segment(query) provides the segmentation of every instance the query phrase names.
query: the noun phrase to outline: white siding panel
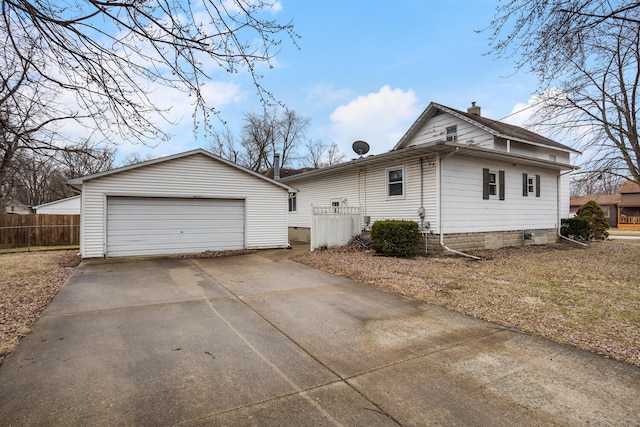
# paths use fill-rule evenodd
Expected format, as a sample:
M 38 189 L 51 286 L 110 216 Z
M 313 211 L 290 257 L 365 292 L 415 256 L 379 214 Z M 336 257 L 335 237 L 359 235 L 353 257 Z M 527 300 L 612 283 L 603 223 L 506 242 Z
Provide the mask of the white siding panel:
M 80 196 L 76 196 L 65 199 L 49 203 L 36 208 L 36 214 L 53 214 L 80 215 Z
M 377 220 L 390 219 L 402 219 L 420 222 L 418 211 L 421 203 L 420 192 L 420 159 L 412 159 L 403 161 L 394 161 L 387 164 L 345 171 L 338 174 L 287 180 L 287 183 L 297 188 L 297 212 L 289 214 L 289 226 L 310 228 L 311 224 L 311 206 L 329 206 L 334 199 L 342 199 L 344 206 L 360 206 L 362 216 L 371 216 L 371 224 Z M 429 221 L 432 227 L 436 226 L 436 177 L 435 159 L 423 159 L 423 178 L 424 192 L 423 201 L 426 213 L 425 221 Z M 386 199 L 386 168 L 403 166 L 405 173 L 405 197 L 401 199 Z
M 532 229 L 557 227 L 557 172 L 543 169 L 538 170 L 509 163 L 472 159 L 458 154 L 443 160 L 442 171 L 442 225 L 444 234 L 455 233 L 501 231 Z M 505 170 L 505 200 L 490 199 L 483 201 L 482 177 L 482 168 L 488 168 L 494 171 Z M 541 198 L 534 195 L 522 196 L 522 173 L 541 175 Z
M 412 141 L 409 142 L 408 146 L 418 145 L 420 144 L 438 141 L 444 141 L 446 138 L 446 128 L 450 126 L 456 125 L 457 129 L 456 142 L 484 148 L 494 148 L 493 135 L 467 122 L 445 113 L 433 117 L 426 122 L 416 134 Z
M 83 257 L 103 257 L 106 250 L 106 196 L 201 198 L 245 199 L 246 248 L 284 247 L 288 246 L 287 231 L 287 206 L 288 194 L 285 189 L 204 155 L 196 154 L 109 175 L 83 182 L 84 209 L 82 223 L 81 253 Z

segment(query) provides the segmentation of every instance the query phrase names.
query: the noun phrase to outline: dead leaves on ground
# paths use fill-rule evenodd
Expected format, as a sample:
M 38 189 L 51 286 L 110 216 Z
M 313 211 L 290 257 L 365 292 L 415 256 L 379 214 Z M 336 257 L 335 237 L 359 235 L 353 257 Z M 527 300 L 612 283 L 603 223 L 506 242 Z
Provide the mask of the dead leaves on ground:
M 75 251 L 58 251 L 54 252 L 40 252 L 5 254 L 0 256 L 0 364 L 4 357 L 16 348 L 21 337 L 29 333 L 31 326 L 44 310 L 58 292 L 60 288 L 71 274 L 80 261 Z

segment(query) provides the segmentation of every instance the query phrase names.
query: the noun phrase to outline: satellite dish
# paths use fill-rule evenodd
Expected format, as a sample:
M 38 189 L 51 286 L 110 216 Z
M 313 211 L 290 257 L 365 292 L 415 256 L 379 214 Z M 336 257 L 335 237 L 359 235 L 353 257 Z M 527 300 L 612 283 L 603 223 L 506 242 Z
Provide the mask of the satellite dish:
M 353 143 L 352 147 L 355 153 L 356 153 L 361 157 L 368 152 L 370 148 L 368 143 L 364 141 L 358 140 Z

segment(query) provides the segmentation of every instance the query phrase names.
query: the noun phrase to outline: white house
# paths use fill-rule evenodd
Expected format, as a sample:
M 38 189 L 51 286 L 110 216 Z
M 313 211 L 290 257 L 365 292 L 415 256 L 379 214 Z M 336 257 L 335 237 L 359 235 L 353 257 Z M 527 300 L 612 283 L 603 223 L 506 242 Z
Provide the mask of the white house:
M 199 149 L 70 180 L 70 184 L 81 190 L 81 211 L 80 250 L 82 258 L 191 253 L 205 251 L 250 248 L 283 248 L 288 246 L 287 225 L 287 201 L 293 188 L 246 169 L 203 150 Z
M 576 150 L 524 129 L 482 117 L 475 103 L 466 113 L 432 102 L 390 152 L 364 158 L 283 178 L 281 181 L 296 188 L 295 201 L 289 203 L 289 226 L 291 239 L 308 239 L 311 225 L 311 206 L 359 206 L 364 226 L 383 219 L 404 219 L 418 222 L 427 238 L 428 244 L 460 250 L 487 248 L 556 241 L 561 218 L 569 216 L 569 172 L 574 169 L 570 161 L 570 154 L 579 154 Z
M 79 195 L 32 207 L 34 208 L 36 214 L 53 214 L 76 215 L 80 215 L 80 197 Z

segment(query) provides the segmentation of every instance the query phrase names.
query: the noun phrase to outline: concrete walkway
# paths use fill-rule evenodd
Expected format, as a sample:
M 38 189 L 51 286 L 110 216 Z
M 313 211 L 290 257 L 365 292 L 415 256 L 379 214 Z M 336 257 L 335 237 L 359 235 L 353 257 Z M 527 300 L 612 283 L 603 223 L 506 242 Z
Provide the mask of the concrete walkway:
M 83 262 L 19 347 L 0 368 L 0 425 L 315 425 L 374 426 L 415 425 L 540 426 L 557 425 L 640 426 L 640 369 L 435 307 L 303 266 L 287 259 L 287 250 L 219 259 L 163 259 L 114 262 Z

